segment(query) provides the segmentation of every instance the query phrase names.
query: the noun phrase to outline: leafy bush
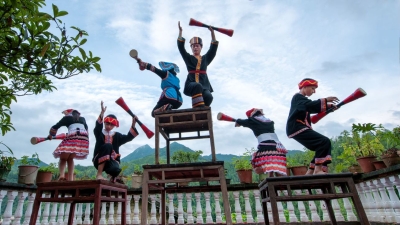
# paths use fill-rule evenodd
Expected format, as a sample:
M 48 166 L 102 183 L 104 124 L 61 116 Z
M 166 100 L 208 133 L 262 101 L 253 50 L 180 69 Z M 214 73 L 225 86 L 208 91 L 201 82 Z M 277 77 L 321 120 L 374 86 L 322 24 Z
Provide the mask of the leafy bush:
M 142 175 L 143 173 L 142 167 L 138 164 L 136 164 L 134 165 L 134 169 L 133 173 L 137 175 Z
M 58 169 L 57 163 L 51 163 L 47 166 L 41 167 L 39 168 L 39 172 L 46 172 L 57 173 Z
M 13 155 L 13 153 L 11 149 L 6 145 L 4 143 L 0 142 L 0 144 L 4 145 L 8 150 L 9 151 L 4 151 L 0 150 L 0 168 L 6 169 L 7 170 L 11 170 L 11 168 L 13 165 L 16 159 Z M 9 154 L 11 156 L 6 156 L 5 154 Z
M 252 149 L 253 150 L 247 150 L 246 148 L 246 152 L 241 156 L 237 158 L 233 159 L 233 163 L 236 170 L 252 170 L 251 157 L 252 153 L 256 150 Z
M 201 150 L 199 150 L 192 152 L 188 152 L 181 150 L 177 150 L 179 151 L 174 152 L 171 158 L 173 162 L 178 163 L 189 163 L 198 162 L 198 161 L 200 157 L 203 153 Z
M 25 155 L 24 157 L 23 155 L 20 161 L 21 165 L 39 165 L 40 161 L 39 157 L 37 153 L 34 153 L 32 156 L 32 158 L 29 158 L 29 157 Z

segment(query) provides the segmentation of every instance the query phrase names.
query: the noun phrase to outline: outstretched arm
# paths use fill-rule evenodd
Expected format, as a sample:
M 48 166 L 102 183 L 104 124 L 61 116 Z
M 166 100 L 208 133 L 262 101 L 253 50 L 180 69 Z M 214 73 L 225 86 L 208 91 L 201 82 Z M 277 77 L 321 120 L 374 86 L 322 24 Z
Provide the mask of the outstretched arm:
M 182 27 L 180 25 L 180 21 L 178 21 L 178 23 L 179 33 L 178 38 L 182 38 Z
M 212 27 L 210 26 L 207 28 L 210 30 L 211 34 L 212 43 L 213 42 L 217 41 L 216 40 L 215 36 L 214 29 L 210 28 Z
M 146 62 L 143 62 L 139 57 L 140 62 L 139 63 L 141 70 L 146 69 L 151 71 L 155 73 L 162 79 L 166 78 L 167 76 L 167 71 L 164 71 L 157 68 L 151 64 Z

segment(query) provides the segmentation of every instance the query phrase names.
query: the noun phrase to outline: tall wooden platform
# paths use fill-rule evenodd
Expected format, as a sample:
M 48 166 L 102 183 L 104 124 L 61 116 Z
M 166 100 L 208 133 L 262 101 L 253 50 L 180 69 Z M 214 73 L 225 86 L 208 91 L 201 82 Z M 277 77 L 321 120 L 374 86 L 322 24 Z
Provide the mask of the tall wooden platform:
M 153 191 L 159 191 L 161 194 L 161 225 L 167 225 L 166 216 L 166 193 L 217 192 L 221 191 L 222 194 L 223 206 L 227 225 L 232 225 L 232 222 L 226 182 L 224 172 L 224 161 L 216 161 L 214 162 L 206 162 L 190 163 L 174 164 L 152 165 L 143 165 L 142 201 L 144 202 L 148 199 L 149 189 Z M 218 181 L 220 185 L 192 186 L 186 186 L 182 187 L 178 185 L 178 183 L 185 182 L 198 182 L 200 181 Z M 141 213 L 141 225 L 147 225 L 147 213 Z M 142 208 L 141 212 L 148 212 L 148 204 L 142 203 Z M 166 183 L 170 184 L 174 183 L 177 185 L 171 186 L 166 186 Z
M 126 185 L 103 180 L 85 180 L 81 181 L 73 181 L 57 182 L 37 183 L 37 189 L 30 221 L 29 225 L 35 225 L 39 211 L 41 202 L 71 203 L 68 220 L 68 225 L 72 225 L 74 217 L 76 203 L 94 203 L 93 222 L 94 225 L 98 225 L 100 220 L 100 210 L 102 202 L 121 202 L 122 207 L 121 216 L 121 224 L 126 225 L 126 209 L 127 189 Z M 50 197 L 43 196 L 44 193 L 50 193 Z
M 262 200 L 262 205 L 265 222 L 266 225 L 270 224 L 268 216 L 267 202 L 271 202 L 272 216 L 274 225 L 285 224 L 279 221 L 278 208 L 277 206 L 278 202 L 297 201 L 305 201 L 324 200 L 326 205 L 330 219 L 331 225 L 340 225 L 341 223 L 336 221 L 335 215 L 332 206 L 331 201 L 334 199 L 351 198 L 355 208 L 359 221 L 355 221 L 353 224 L 367 225 L 370 224 L 366 215 L 353 180 L 353 173 L 344 173 L 340 174 L 312 175 L 297 176 L 275 177 L 267 178 L 259 184 Z M 291 192 L 296 190 L 307 190 L 307 195 L 295 195 Z M 278 193 L 278 191 L 284 191 L 288 194 L 283 196 Z M 321 190 L 323 193 L 314 192 L 311 190 Z M 340 190 L 339 192 L 336 188 Z
M 171 110 L 155 114 L 155 163 L 159 164 L 160 135 L 161 134 L 166 139 L 166 144 L 167 164 L 170 164 L 170 142 L 173 141 L 208 138 L 210 139 L 211 153 L 212 157 L 212 161 L 216 161 L 215 152 L 215 148 L 213 130 L 211 108 L 207 107 L 202 108 L 195 108 L 176 110 Z M 192 136 L 183 136 L 184 133 L 192 133 Z M 171 137 L 171 133 L 177 135 L 177 137 Z M 207 132 L 208 130 L 208 134 L 204 134 L 200 132 Z M 195 133 L 193 136 L 193 132 Z

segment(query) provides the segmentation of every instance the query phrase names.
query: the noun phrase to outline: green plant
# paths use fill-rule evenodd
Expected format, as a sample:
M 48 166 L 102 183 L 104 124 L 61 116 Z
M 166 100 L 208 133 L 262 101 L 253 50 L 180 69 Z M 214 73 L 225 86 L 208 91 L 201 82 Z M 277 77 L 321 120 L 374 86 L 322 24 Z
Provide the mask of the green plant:
M 57 163 L 51 163 L 47 166 L 41 167 L 39 168 L 39 172 L 48 172 L 55 173 L 59 170 L 58 169 Z
M 135 164 L 134 166 L 134 170 L 133 173 L 137 175 L 143 175 L 143 171 L 141 166 L 139 164 Z
M 315 154 L 314 152 L 310 150 L 305 148 L 304 150 L 305 150 L 304 152 L 300 152 L 293 155 L 287 157 L 287 167 L 304 166 L 308 166 Z
M 34 153 L 32 156 L 32 158 L 29 158 L 29 156 L 22 156 L 21 160 L 20 161 L 21 165 L 39 165 L 40 161 L 39 157 L 37 153 Z
M 0 143 L 8 149 L 8 151 L 4 151 L 0 150 L 0 168 L 6 169 L 7 170 L 11 170 L 11 168 L 13 165 L 16 159 L 13 154 L 12 150 L 5 144 L 2 142 L 0 142 Z M 5 154 L 9 154 L 11 156 L 6 156 Z
M 344 143 L 342 145 L 344 150 L 342 158 L 359 157 L 372 156 L 376 156 L 384 150 L 384 147 L 378 138 L 376 133 L 379 133 L 382 128 L 381 126 L 377 127 L 376 125 L 371 123 L 365 124 L 352 124 L 352 130 L 351 134 L 346 131 L 342 132 L 343 136 Z
M 391 131 L 387 129 L 385 129 L 381 124 L 380 127 L 381 129 L 377 131 L 377 137 L 380 141 L 384 147 L 385 151 L 382 152 L 382 155 L 385 156 L 393 155 L 397 155 L 397 150 L 399 150 L 400 148 L 400 126 L 396 127 Z
M 192 152 L 188 152 L 181 150 L 177 150 L 179 151 L 174 152 L 171 158 L 173 162 L 178 163 L 189 163 L 198 162 L 200 157 L 203 153 L 201 150 L 199 150 Z
M 250 150 L 246 149 L 246 152 L 241 156 L 237 158 L 233 159 L 234 168 L 237 170 L 252 170 L 252 165 L 250 161 L 251 159 L 252 152 L 256 151 L 254 149 Z

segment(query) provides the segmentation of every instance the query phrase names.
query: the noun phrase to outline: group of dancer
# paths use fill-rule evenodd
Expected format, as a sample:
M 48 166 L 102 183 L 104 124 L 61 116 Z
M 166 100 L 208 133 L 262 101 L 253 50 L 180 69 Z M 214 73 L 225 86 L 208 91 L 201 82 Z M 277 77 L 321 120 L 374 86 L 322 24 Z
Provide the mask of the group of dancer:
M 318 81 L 306 77 L 298 84 L 299 92 L 293 96 L 286 127 L 286 132 L 289 138 L 293 138 L 308 149 L 315 151 L 315 155 L 310 164 L 307 174 L 322 174 L 327 173 L 327 166 L 331 161 L 331 144 L 330 139 L 313 130 L 311 126 L 310 114 L 322 112 L 332 107 L 337 108 L 335 104 L 339 101 L 337 97 L 329 97 L 312 101 L 307 98 L 313 94 L 318 86 Z M 95 124 L 94 133 L 96 141 L 92 161 L 97 171 L 96 179 L 116 181 L 121 170 L 119 165 L 121 156 L 119 152 L 120 146 L 132 140 L 139 134 L 135 127 L 138 117 L 132 117 L 132 123 L 126 135 L 112 130 L 120 125 L 116 115 L 110 114 L 104 117 L 107 108 L 101 100 L 101 110 Z M 259 174 L 267 174 L 271 176 L 286 175 L 286 155 L 287 151 L 278 138 L 274 130 L 274 122 L 265 116 L 262 109 L 253 108 L 246 112 L 247 119 L 236 119 L 235 127 L 241 126 L 251 128 L 258 141 L 257 151 L 253 155 L 251 161 L 255 172 Z M 213 28 L 209 27 L 211 34 L 211 42 L 210 47 L 206 54 L 202 55 L 203 42 L 200 37 L 193 37 L 190 41 L 191 55 L 185 50 L 185 39 L 182 35 L 182 28 L 178 22 L 179 33 L 177 41 L 177 45 L 188 72 L 183 92 L 187 96 L 191 97 L 193 108 L 210 106 L 213 100 L 212 94 L 213 90 L 207 75 L 207 68 L 217 54 L 218 44 Z M 60 181 L 73 180 L 74 159 L 86 159 L 89 154 L 89 141 L 88 126 L 84 117 L 80 116 L 80 112 L 75 109 L 63 110 L 64 116 L 58 123 L 51 127 L 48 137 L 50 140 L 55 135 L 60 127 L 64 126 L 68 127 L 68 135 L 59 145 L 53 153 L 54 157 L 59 159 Z M 137 57 L 140 70 L 149 70 L 157 74 L 161 79 L 161 85 L 162 93 L 151 113 L 153 117 L 158 113 L 173 109 L 177 109 L 181 106 L 183 101 L 180 91 L 180 82 L 177 74 L 181 71 L 175 63 L 159 61 L 159 69 Z M 64 174 L 66 165 L 68 165 L 68 178 Z M 108 180 L 102 176 L 103 171 L 109 175 Z

